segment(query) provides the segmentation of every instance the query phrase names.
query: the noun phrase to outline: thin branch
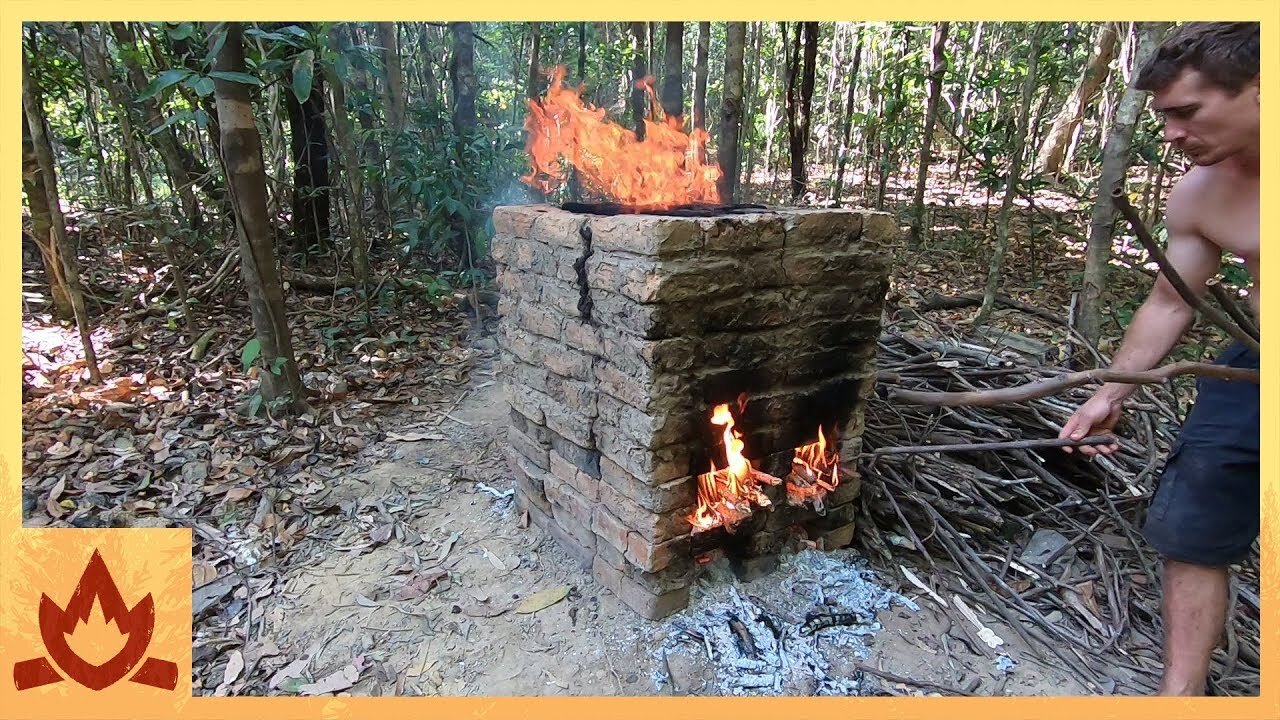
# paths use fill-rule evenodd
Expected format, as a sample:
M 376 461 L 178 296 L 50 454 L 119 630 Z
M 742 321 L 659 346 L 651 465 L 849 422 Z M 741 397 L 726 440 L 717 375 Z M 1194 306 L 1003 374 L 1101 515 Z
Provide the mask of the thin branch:
M 973 696 L 973 694 L 962 689 L 939 684 L 928 681 L 901 677 L 860 662 L 854 661 L 852 666 L 858 671 L 871 674 L 889 682 L 918 687 L 961 696 Z
M 872 450 L 871 455 L 904 454 L 913 454 L 937 452 L 970 451 L 989 451 L 1040 448 L 1089 446 L 1096 445 L 1109 445 L 1117 442 L 1115 437 L 1107 435 L 1086 437 L 1080 440 L 1065 438 L 1027 439 L 1029 440 L 931 445 L 885 447 Z
M 949 407 L 964 406 L 986 407 L 1027 401 L 1049 396 L 1070 388 L 1092 383 L 1152 384 L 1165 382 L 1175 376 L 1191 374 L 1231 381 L 1260 383 L 1259 371 L 1198 362 L 1180 361 L 1148 371 L 1135 372 L 1098 369 L 1077 372 L 1021 385 L 980 391 L 950 392 L 928 392 L 897 389 L 890 390 L 890 400 L 903 403 Z

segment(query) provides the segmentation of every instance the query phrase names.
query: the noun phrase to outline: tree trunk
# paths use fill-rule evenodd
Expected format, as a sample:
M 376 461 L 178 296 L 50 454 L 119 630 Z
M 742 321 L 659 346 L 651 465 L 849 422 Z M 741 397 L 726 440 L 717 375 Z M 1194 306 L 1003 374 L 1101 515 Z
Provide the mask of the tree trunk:
M 475 103 L 477 91 L 477 81 L 474 69 L 474 36 L 471 22 L 450 22 L 449 29 L 453 42 L 453 48 L 450 61 L 450 72 L 453 95 L 453 121 L 456 129 L 460 132 L 474 128 L 477 122 Z
M 705 129 L 706 97 L 708 65 L 708 59 L 710 44 L 711 22 L 699 22 L 694 67 L 695 76 L 693 102 L 693 127 L 699 129 Z
M 239 238 L 242 273 L 249 298 L 250 311 L 260 349 L 260 389 L 263 399 L 295 412 L 305 411 L 304 389 L 296 362 L 286 317 L 283 293 L 277 270 L 272 231 L 266 211 L 266 186 L 261 139 L 255 121 L 248 85 L 215 78 L 215 95 L 221 133 L 221 149 L 228 180 Z M 209 23 L 211 52 L 218 47 L 220 34 L 225 32 L 225 40 L 216 53 L 215 70 L 223 72 L 245 72 L 242 26 L 237 22 L 228 22 L 220 33 L 216 23 Z
M 435 55 L 431 49 L 431 39 L 430 26 L 422 26 L 417 34 L 417 44 L 422 70 L 422 101 L 436 114 L 440 109 L 440 97 L 439 84 L 435 78 Z
M 324 75 L 315 71 L 320 69 L 318 63 L 313 62 L 310 92 L 305 102 L 300 102 L 292 88 L 293 76 L 290 72 L 290 87 L 284 92 L 290 127 L 290 148 L 294 170 L 293 177 L 294 185 L 292 215 L 295 250 L 308 254 L 324 250 L 330 243 L 330 206 L 328 141 L 324 115 Z
M 1148 216 L 1145 220 L 1146 224 L 1153 225 L 1157 223 L 1161 214 L 1166 174 L 1173 148 L 1173 145 L 1166 145 L 1160 159 L 1157 173 L 1155 178 L 1153 196 Z
M 526 88 L 526 96 L 530 98 L 537 98 L 539 94 L 540 83 L 539 72 L 540 37 L 540 22 L 530 22 L 531 37 L 531 45 Z
M 787 80 L 786 104 L 788 121 L 791 180 L 791 197 L 793 202 L 799 200 L 808 190 L 806 159 L 810 138 L 812 107 L 812 98 L 816 77 L 816 58 L 819 27 L 817 22 L 796 23 L 794 41 Z M 801 56 L 803 34 L 803 59 Z
M 63 320 L 75 319 L 75 311 L 65 276 L 50 232 L 53 224 L 43 179 L 42 168 L 36 153 L 27 116 L 24 111 L 22 118 L 22 186 L 28 200 L 28 205 L 32 220 L 32 237 L 39 250 L 46 279 L 49 284 L 55 319 Z
M 27 52 L 22 53 L 22 104 L 43 189 L 49 223 L 47 243 L 54 258 L 49 258 L 61 271 L 81 340 L 91 381 L 100 385 L 102 379 L 91 337 L 92 333 L 80 284 L 78 262 L 66 239 L 66 221 L 62 210 L 57 183 L 54 155 L 46 121 L 41 92 L 32 76 Z
M 657 73 L 658 69 L 659 57 L 657 47 L 657 23 L 653 22 L 646 22 L 648 39 L 647 43 L 648 51 L 648 65 L 651 73 Z
M 721 203 L 735 203 L 739 173 L 739 139 L 743 116 L 743 84 L 746 26 L 745 22 L 729 22 L 726 29 L 726 42 L 723 98 L 721 108 L 717 162 L 722 172 L 718 183 Z
M 128 91 L 114 80 L 104 57 L 91 35 L 81 32 L 76 39 L 83 54 L 83 62 L 88 75 L 92 76 L 97 84 L 106 90 L 112 102 L 118 106 L 118 116 L 122 132 L 122 144 L 127 169 L 131 160 L 138 163 L 138 174 L 143 179 L 142 188 L 148 207 L 148 215 L 152 216 L 156 224 L 154 234 L 174 274 L 174 284 L 179 293 L 179 300 L 189 341 L 194 341 L 198 330 L 193 310 L 190 304 L 187 284 L 163 218 L 159 216 L 159 211 L 147 173 L 141 164 L 142 152 L 136 145 L 137 141 L 132 117 L 128 109 Z
M 206 168 L 199 166 L 191 152 L 180 145 L 175 128 L 171 126 L 158 130 L 165 122 L 157 99 L 153 97 L 141 101 L 143 116 L 142 128 L 153 141 L 164 163 L 174 190 L 181 200 L 184 213 L 193 227 L 198 227 L 202 222 L 199 205 L 191 185 L 199 186 L 217 200 L 216 182 Z M 132 96 L 136 97 L 148 84 L 146 75 L 134 52 L 123 52 L 122 56 L 132 88 Z M 128 50 L 136 50 L 137 44 L 133 30 L 126 23 L 112 22 L 111 27 L 118 43 Z
M 776 92 L 768 92 L 768 102 L 766 108 L 766 141 L 764 163 L 764 168 L 769 180 L 769 189 L 768 196 L 771 200 L 778 181 L 778 165 L 775 152 L 777 127 L 785 116 L 787 111 L 785 96 L 792 82 L 791 80 L 793 73 L 788 43 L 787 22 L 779 22 L 780 41 L 775 74 L 776 84 L 773 89 L 782 88 L 784 97 L 782 110 L 780 112 Z
M 633 40 L 633 63 L 631 93 L 630 97 L 636 136 L 638 140 L 643 141 L 645 137 L 646 101 L 646 94 L 641 85 L 647 75 L 646 60 L 647 56 L 646 45 L 646 31 L 644 22 L 631 22 L 630 27 Z
M 894 104 L 879 128 L 880 143 L 878 163 L 878 182 L 875 208 L 881 211 L 885 209 L 888 181 L 898 160 L 896 148 L 892 147 L 891 136 L 887 129 L 894 128 L 905 108 L 903 74 L 901 70 L 905 58 L 908 53 L 907 36 L 905 32 L 900 32 L 901 44 L 899 50 L 899 58 L 896 64 L 900 70 L 894 74 L 892 102 Z
M 386 164 L 382 147 L 375 132 L 378 126 L 377 120 L 372 110 L 372 99 L 368 70 L 361 66 L 352 68 L 351 76 L 357 97 L 357 121 L 365 136 L 360 156 L 362 169 L 369 166 L 379 168 L 370 183 L 369 191 L 374 203 L 375 214 L 384 218 L 389 217 L 386 197 L 383 186 Z M 349 47 L 356 45 L 356 36 L 353 28 L 356 23 L 338 23 L 345 45 Z
M 577 76 L 580 82 L 586 82 L 587 39 L 587 22 L 578 22 L 578 55 Z M 595 90 L 589 94 L 596 95 Z
M 93 87 L 89 82 L 88 74 L 83 72 L 79 74 L 83 85 L 85 100 L 85 109 L 84 114 L 88 133 L 93 139 L 98 151 L 94 155 L 94 162 L 97 168 L 97 184 L 104 197 L 112 198 L 119 202 L 120 194 L 112 180 L 112 170 L 106 159 L 107 150 L 96 117 L 98 113 L 98 105 Z M 82 68 L 87 65 L 82 34 L 75 33 L 77 54 Z
M 857 86 L 857 79 L 860 69 L 864 42 L 865 28 L 859 26 L 857 42 L 848 76 L 848 88 L 837 165 L 833 201 L 838 205 L 842 196 L 844 177 L 850 148 L 852 121 L 855 105 L 855 97 Z
M 743 102 L 742 121 L 746 122 L 745 135 L 741 145 L 745 146 L 745 160 L 743 164 L 743 173 L 740 177 L 739 187 L 748 187 L 752 185 L 754 167 L 758 156 L 758 139 L 754 119 L 760 109 L 760 100 L 759 91 L 762 66 L 761 48 L 763 31 L 761 22 L 754 22 L 750 24 L 753 62 L 747 66 L 747 77 Z M 740 191 L 734 196 L 743 196 Z
M 352 212 L 350 218 L 350 236 L 353 270 L 363 293 L 367 299 L 369 288 L 369 266 L 365 228 L 363 179 L 353 136 L 354 132 L 347 108 L 345 88 L 332 65 L 325 63 L 333 107 L 333 123 L 337 148 L 345 173 L 352 203 Z M 330 41 L 340 53 L 345 50 L 341 35 L 333 29 L 330 33 Z
M 1037 170 L 1047 175 L 1058 176 L 1062 170 L 1067 148 L 1089 105 L 1093 101 L 1109 74 L 1111 64 L 1118 50 L 1118 38 L 1114 24 L 1107 22 L 1100 28 L 1090 57 L 1081 76 L 1075 85 L 1069 98 L 1055 117 L 1050 130 L 1040 148 L 1036 162 Z
M 1121 186 L 1130 162 L 1131 146 L 1134 130 L 1146 100 L 1146 94 L 1127 87 L 1117 105 L 1114 119 L 1103 149 L 1103 162 L 1095 204 L 1092 210 L 1083 283 L 1078 310 L 1077 326 L 1082 336 L 1092 346 L 1096 348 L 1101 335 L 1102 309 L 1105 305 L 1106 271 L 1110 261 L 1114 233 L 1115 209 L 1111 196 L 1113 190 Z M 1166 22 L 1140 22 L 1137 46 L 1134 51 L 1133 68 L 1141 67 L 1159 42 L 1168 26 Z
M 825 92 L 822 96 L 820 110 L 814 113 L 821 116 L 818 134 L 821 139 L 816 148 L 815 158 L 820 166 L 828 166 L 834 162 L 834 146 L 836 133 L 832 129 L 834 125 L 833 116 L 836 111 L 832 108 L 839 103 L 836 91 L 837 78 L 844 63 L 843 57 L 847 52 L 845 45 L 845 34 L 839 24 L 835 24 L 833 28 L 831 50 L 828 61 Z
M 377 22 L 378 42 L 382 49 L 386 81 L 384 87 L 384 100 L 388 131 L 391 135 L 392 145 L 405 130 L 405 100 L 402 63 L 399 51 L 397 23 L 393 22 Z
M 1026 153 L 1028 127 L 1032 110 L 1032 102 L 1036 85 L 1043 25 L 1036 23 L 1032 29 L 1032 36 L 1027 60 L 1027 75 L 1022 84 L 1020 105 L 1016 123 L 1011 163 L 1006 182 L 1003 200 L 997 219 L 997 231 L 996 246 L 990 264 L 983 301 L 973 321 L 975 325 L 985 322 L 993 308 L 1009 243 L 1009 219 L 1014 199 L 1017 195 Z
M 663 67 L 663 82 L 661 94 L 661 102 L 664 114 L 670 123 L 682 126 L 684 112 L 682 87 L 683 75 L 683 34 L 684 24 L 680 22 L 666 22 Z
M 384 137 L 384 149 L 387 157 L 386 182 L 388 214 L 401 210 L 402 191 L 390 189 L 394 185 L 398 188 L 403 183 L 391 183 L 392 179 L 398 176 L 407 176 L 409 170 L 402 165 L 400 147 L 405 129 L 405 98 L 403 86 L 403 73 L 398 42 L 398 31 L 396 22 L 380 22 L 375 24 L 377 29 L 377 42 L 381 46 L 385 79 L 383 86 L 383 98 L 386 122 Z
M 474 68 L 474 42 L 473 25 L 469 22 L 452 22 L 447 25 L 452 38 L 452 49 L 449 66 L 449 72 L 453 94 L 453 123 L 458 143 L 453 151 L 456 162 L 462 162 L 462 146 L 469 141 L 477 124 L 475 101 L 477 92 L 477 80 Z M 473 264 L 470 235 L 465 217 L 458 213 L 450 213 L 450 224 L 452 235 L 452 249 L 459 264 L 464 263 L 469 267 Z
M 914 249 L 918 249 L 924 240 L 925 208 L 924 197 L 932 160 L 931 148 L 940 102 L 943 78 L 947 67 L 945 48 L 949 31 L 949 22 L 941 22 L 933 27 L 931 47 L 932 51 L 932 65 L 928 76 L 929 90 L 919 157 L 918 171 L 912 213 L 909 244 Z
M 973 81 L 980 57 L 979 53 L 985 22 L 978 22 L 974 31 L 969 60 L 958 110 L 956 117 L 956 136 L 963 139 L 967 128 L 968 111 L 970 103 Z

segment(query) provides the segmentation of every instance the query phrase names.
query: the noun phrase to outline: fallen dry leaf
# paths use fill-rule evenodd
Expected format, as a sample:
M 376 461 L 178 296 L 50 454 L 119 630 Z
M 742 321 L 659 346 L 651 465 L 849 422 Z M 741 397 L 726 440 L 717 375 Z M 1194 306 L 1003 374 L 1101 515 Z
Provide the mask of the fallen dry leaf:
M 567 585 L 562 585 L 535 593 L 529 596 L 516 607 L 515 611 L 520 614 L 534 613 L 558 603 L 568 595 L 571 588 Z
M 290 678 L 299 678 L 303 676 L 311 660 L 310 655 L 296 660 L 290 663 L 276 672 L 269 680 L 268 685 L 269 689 L 275 689 L 286 680 Z
M 59 505 L 59 497 L 65 489 L 65 477 L 59 479 L 49 493 L 46 503 L 46 509 L 50 516 L 54 518 L 61 518 L 67 511 Z
M 243 655 L 240 650 L 232 650 L 228 656 L 228 663 L 224 671 L 223 684 L 228 685 L 238 679 L 245 666 Z
M 390 538 L 394 528 L 394 523 L 387 523 L 370 531 L 369 536 L 374 543 L 384 543 Z
M 298 692 L 303 695 L 310 696 L 337 692 L 352 687 L 360 678 L 359 672 L 354 665 L 348 665 L 314 683 L 298 686 Z
M 438 567 L 433 567 L 424 570 L 413 576 L 400 588 L 393 595 L 394 600 L 410 600 L 422 596 L 431 590 L 440 579 L 448 575 L 448 571 Z
M 192 568 L 193 572 L 193 587 L 198 588 L 211 582 L 217 578 L 218 574 L 215 566 L 207 561 L 199 560 L 193 562 Z
M 503 561 L 485 547 L 484 546 L 480 546 L 481 551 L 495 569 L 501 572 L 507 572 L 509 569 Z
M 224 502 L 236 502 L 247 498 L 255 492 L 252 488 L 230 488 L 224 496 Z
M 214 696 L 223 697 L 228 694 L 233 683 L 237 680 L 244 669 L 245 663 L 242 652 L 238 650 L 233 650 L 228 656 L 228 661 L 224 671 L 222 682 L 216 688 L 214 692 Z

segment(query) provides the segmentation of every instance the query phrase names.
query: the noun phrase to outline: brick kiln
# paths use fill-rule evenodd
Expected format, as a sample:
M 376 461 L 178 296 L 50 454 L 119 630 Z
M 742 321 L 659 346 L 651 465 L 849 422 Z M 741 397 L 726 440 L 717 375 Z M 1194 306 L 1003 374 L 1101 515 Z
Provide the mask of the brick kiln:
M 507 457 L 515 477 L 517 506 L 636 612 L 655 620 L 684 607 L 702 561 L 720 555 L 742 566 L 775 555 L 788 538 L 821 539 L 827 548 L 850 543 L 859 481 L 852 463 L 838 464 L 837 453 L 852 459 L 860 450 L 864 404 L 871 391 L 889 263 L 899 232 L 888 214 L 859 210 L 729 207 L 697 217 L 662 212 L 609 214 L 609 206 L 503 206 L 495 209 L 493 249 L 500 288 L 502 378 L 511 408 Z

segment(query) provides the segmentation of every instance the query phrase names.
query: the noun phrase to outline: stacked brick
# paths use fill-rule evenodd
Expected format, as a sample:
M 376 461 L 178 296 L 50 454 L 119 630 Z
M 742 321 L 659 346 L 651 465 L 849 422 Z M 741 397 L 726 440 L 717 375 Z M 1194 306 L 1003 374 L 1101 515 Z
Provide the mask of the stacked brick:
M 757 214 L 688 218 L 644 214 L 610 216 L 569 213 L 550 205 L 496 207 L 493 246 L 500 290 L 502 377 L 510 407 L 507 459 L 515 478 L 517 503 L 600 582 L 641 615 L 655 619 L 685 607 L 694 573 L 693 543 L 706 541 L 707 533 L 692 536 L 688 518 L 696 501 L 696 474 L 707 471 L 709 400 L 715 392 L 750 392 L 752 397 L 742 423 L 749 457 L 781 475 L 801 434 L 817 429 L 805 413 L 824 398 L 838 398 L 843 453 L 857 453 L 864 403 L 874 380 L 874 358 L 896 226 L 886 214 L 862 211 L 782 209 Z M 826 515 L 815 519 L 831 541 L 851 537 L 856 476 L 826 501 Z M 790 508 L 761 528 L 761 543 L 781 531 L 780 522 L 814 522 L 812 509 Z

